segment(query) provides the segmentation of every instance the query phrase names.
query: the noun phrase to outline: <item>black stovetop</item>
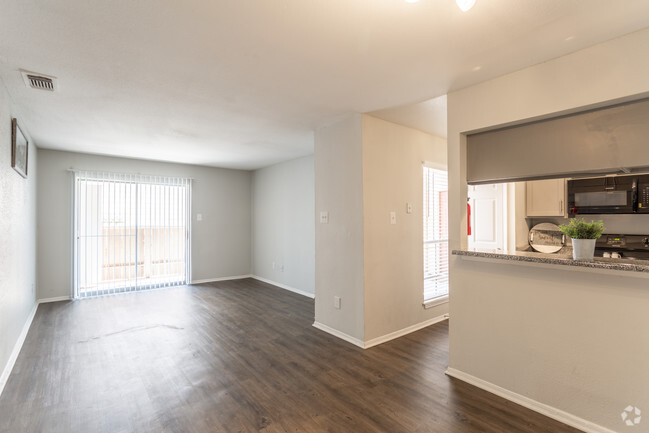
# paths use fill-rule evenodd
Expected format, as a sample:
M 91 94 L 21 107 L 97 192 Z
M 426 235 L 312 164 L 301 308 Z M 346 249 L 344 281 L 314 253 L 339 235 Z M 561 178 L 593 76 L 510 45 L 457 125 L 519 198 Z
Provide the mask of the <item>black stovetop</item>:
M 649 260 L 649 235 L 634 235 L 612 234 L 603 234 L 596 242 L 595 257 L 601 257 L 606 253 L 616 253 L 620 254 L 621 258 L 645 260 Z

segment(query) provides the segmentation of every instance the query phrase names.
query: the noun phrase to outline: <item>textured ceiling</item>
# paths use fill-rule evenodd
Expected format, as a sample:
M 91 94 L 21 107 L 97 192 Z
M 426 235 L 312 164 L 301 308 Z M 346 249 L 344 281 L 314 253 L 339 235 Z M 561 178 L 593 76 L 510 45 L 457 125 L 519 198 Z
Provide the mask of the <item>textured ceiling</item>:
M 447 98 L 445 94 L 422 102 L 394 107 L 368 113 L 373 116 L 412 128 L 420 130 L 439 137 L 447 138 Z
M 246 0 L 228 1 L 114 0 L 18 1 L 0 0 L 0 75 L 11 96 L 23 124 L 39 147 L 237 168 L 253 169 L 312 153 L 314 129 L 346 113 L 379 111 L 378 116 L 409 124 L 402 111 L 386 109 L 416 103 L 646 27 L 649 22 L 648 0 L 528 0 L 524 1 L 480 0 L 470 12 L 462 13 L 452 0 L 421 0 L 418 4 L 397 0 Z M 54 94 L 25 88 L 18 69 L 57 76 L 59 88 Z M 437 131 L 446 129 L 440 124 L 428 127 L 425 116 L 410 113 L 421 120 L 418 129 Z M 419 104 L 433 121 L 430 104 Z

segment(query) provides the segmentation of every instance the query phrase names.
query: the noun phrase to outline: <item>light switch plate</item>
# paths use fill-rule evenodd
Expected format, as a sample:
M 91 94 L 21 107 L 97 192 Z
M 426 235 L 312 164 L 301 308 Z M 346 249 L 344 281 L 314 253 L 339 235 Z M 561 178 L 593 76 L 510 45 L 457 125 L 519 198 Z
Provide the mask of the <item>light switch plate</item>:
M 202 221 L 203 218 L 201 213 L 197 213 L 196 216 L 196 220 L 198 221 Z
M 390 214 L 390 224 L 394 225 L 395 224 L 397 223 L 396 218 L 396 213 L 395 211 L 391 211 Z
M 320 223 L 323 224 L 328 224 L 329 220 L 329 215 L 327 211 L 324 211 L 320 212 Z
M 413 210 L 413 207 L 411 203 L 407 203 L 406 210 L 407 214 L 412 214 Z

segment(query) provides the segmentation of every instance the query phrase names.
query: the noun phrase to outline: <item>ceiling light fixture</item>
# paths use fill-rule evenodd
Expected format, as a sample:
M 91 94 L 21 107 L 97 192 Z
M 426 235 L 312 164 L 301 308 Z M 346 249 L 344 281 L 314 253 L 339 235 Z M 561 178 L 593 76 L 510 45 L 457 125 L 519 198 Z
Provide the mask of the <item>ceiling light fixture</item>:
M 475 5 L 476 1 L 477 0 L 456 0 L 457 6 L 464 12 L 468 11 L 469 10 Z
M 408 3 L 416 3 L 420 1 L 421 0 L 404 0 Z

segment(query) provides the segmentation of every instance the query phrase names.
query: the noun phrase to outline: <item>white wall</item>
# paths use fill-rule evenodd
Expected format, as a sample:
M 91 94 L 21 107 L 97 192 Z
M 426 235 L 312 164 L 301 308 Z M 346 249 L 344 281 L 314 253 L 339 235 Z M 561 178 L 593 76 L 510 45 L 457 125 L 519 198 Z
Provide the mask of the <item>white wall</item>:
M 366 115 L 354 115 L 316 132 L 315 151 L 316 237 L 316 326 L 363 347 L 374 345 L 424 326 L 447 313 L 449 305 L 445 304 L 427 309 L 423 308 L 423 184 L 422 161 L 428 161 L 446 167 L 446 140 L 419 131 Z M 329 211 L 329 224 L 318 223 L 321 211 Z M 397 225 L 390 224 L 390 211 L 397 212 Z M 334 307 L 334 295 L 342 298 L 340 310 Z M 413 204 L 413 214 L 406 214 L 406 203 Z
M 512 182 L 507 184 L 507 249 L 509 253 L 518 250 L 525 250 L 530 247 L 528 239 L 529 231 L 528 223 L 526 219 L 526 182 Z
M 309 296 L 314 296 L 315 273 L 314 158 L 312 155 L 253 171 L 253 259 L 252 274 Z
M 329 224 L 316 223 L 315 228 L 315 288 L 316 292 L 315 313 L 315 322 L 335 330 L 360 341 L 364 339 L 364 312 L 363 228 L 362 139 L 362 118 L 360 114 L 355 114 L 334 124 L 315 130 L 315 213 L 318 220 L 321 211 L 329 211 Z M 342 297 L 341 309 L 334 309 L 333 296 Z
M 0 393 L 9 372 L 6 368 L 23 329 L 35 306 L 36 264 L 36 193 L 38 157 L 36 148 L 31 142 L 26 125 L 20 123 L 21 117 L 12 109 L 9 97 L 1 81 L 0 84 Z M 28 178 L 24 180 L 11 166 L 11 117 L 16 117 L 30 144 L 28 152 Z
M 452 270 L 450 367 L 576 417 L 574 425 L 587 431 L 605 431 L 592 426 L 590 430 L 585 428 L 590 423 L 621 432 L 627 427 L 621 423 L 620 414 L 627 405 L 639 406 L 643 411 L 649 406 L 648 383 L 649 331 L 646 318 L 649 305 L 649 279 L 628 277 L 620 273 L 598 273 L 571 269 L 511 264 L 504 262 L 484 262 L 461 259 L 454 263 Z
M 129 159 L 47 150 L 41 150 L 38 172 L 38 298 L 45 299 L 70 296 L 72 284 L 71 277 L 72 243 L 71 225 L 72 211 L 72 173 L 68 172 L 67 168 L 116 172 L 150 174 L 193 178 L 192 187 L 192 280 L 196 281 L 250 274 L 251 265 L 251 172 L 245 171 Z M 202 221 L 196 221 L 196 213 L 202 213 Z
M 455 256 L 451 261 L 451 296 L 450 367 L 529 399 L 526 404 L 543 404 L 552 408 L 553 413 L 590 431 L 621 431 L 626 429 L 619 416 L 627 404 L 649 409 L 649 394 L 646 389 L 649 378 L 649 367 L 646 360 L 649 355 L 649 323 L 646 319 L 649 303 L 648 281 L 624 274 L 597 275 L 551 267 L 537 267 L 503 263 L 479 263 Z M 649 81 L 646 77 L 649 64 L 646 48 L 649 44 L 649 30 L 644 30 L 453 93 L 448 94 L 448 157 L 450 174 L 450 232 L 452 249 L 466 246 L 466 132 L 600 106 L 649 95 Z
M 422 161 L 432 162 L 441 168 L 446 168 L 446 140 L 420 131 L 363 114 L 362 129 L 363 153 L 364 270 L 365 328 L 364 337 L 367 342 L 440 316 L 448 312 L 448 303 L 427 309 L 423 309 L 423 180 Z M 396 211 L 398 224 L 390 224 L 389 211 Z M 406 213 L 407 202 L 414 206 L 411 214 Z

